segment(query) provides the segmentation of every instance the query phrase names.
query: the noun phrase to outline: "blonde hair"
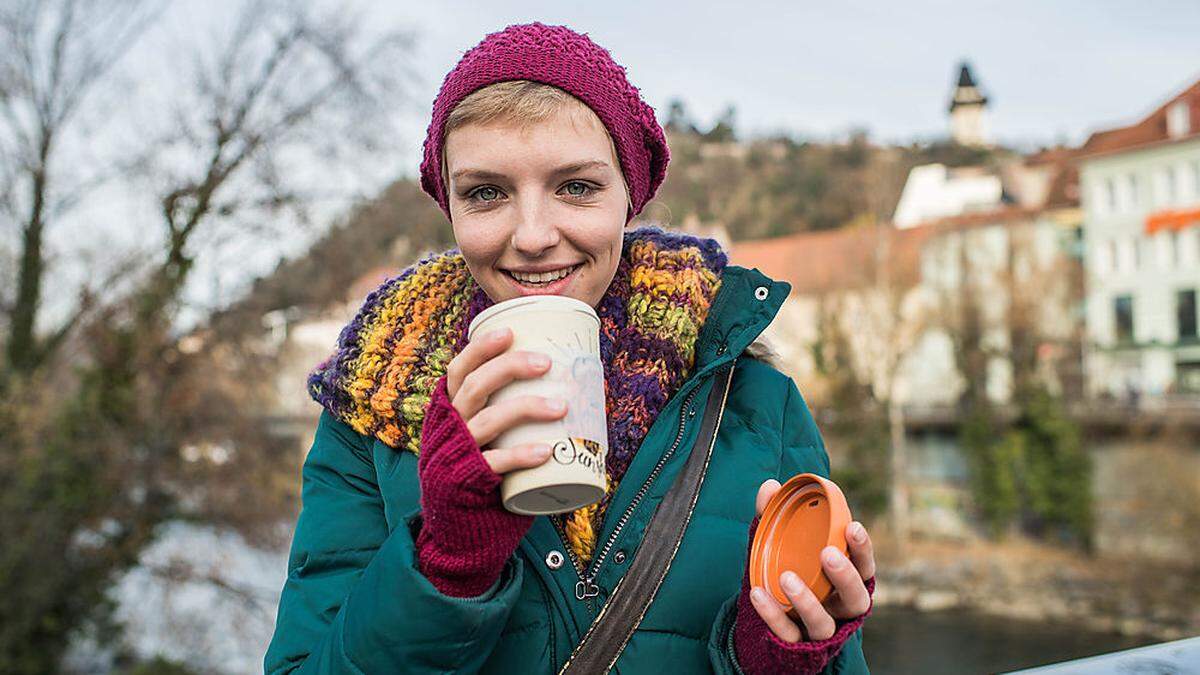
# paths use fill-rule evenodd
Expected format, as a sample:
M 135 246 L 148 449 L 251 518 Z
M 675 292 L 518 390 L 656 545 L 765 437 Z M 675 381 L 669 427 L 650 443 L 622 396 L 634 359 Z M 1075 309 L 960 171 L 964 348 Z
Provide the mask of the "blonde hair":
M 525 130 L 564 111 L 580 114 L 587 121 L 603 130 L 609 142 L 612 158 L 625 186 L 628 208 L 632 209 L 631 193 L 623 172 L 613 138 L 595 112 L 581 100 L 558 87 L 528 80 L 512 80 L 494 83 L 474 91 L 457 104 L 447 117 L 443 137 L 447 139 L 452 131 L 472 124 L 511 123 Z M 443 187 L 449 195 L 448 169 L 446 159 L 446 145 L 443 141 L 441 149 L 441 174 Z

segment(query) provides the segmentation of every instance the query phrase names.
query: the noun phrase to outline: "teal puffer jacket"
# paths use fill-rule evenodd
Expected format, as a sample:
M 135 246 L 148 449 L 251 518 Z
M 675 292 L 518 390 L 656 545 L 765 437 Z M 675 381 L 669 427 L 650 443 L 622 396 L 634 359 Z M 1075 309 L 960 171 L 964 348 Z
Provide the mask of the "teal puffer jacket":
M 829 459 L 812 417 L 793 381 L 770 365 L 742 353 L 772 320 L 791 288 L 756 271 L 730 265 L 696 344 L 696 366 L 652 426 L 614 496 L 597 543 L 594 596 L 589 598 L 572 563 L 553 565 L 568 551 L 548 517 L 537 517 L 496 584 L 477 599 L 443 596 L 417 569 L 414 547 L 414 518 L 419 512 L 417 458 L 355 431 L 323 410 L 303 471 L 302 506 L 294 536 L 274 636 L 265 657 L 265 673 L 557 673 L 632 560 L 649 519 L 683 464 L 700 425 L 701 411 L 717 367 L 740 355 L 705 481 L 679 551 L 655 599 L 615 665 L 614 673 L 739 673 L 731 638 L 757 488 L 767 478 L 783 480 L 803 471 L 829 476 Z M 831 673 L 867 673 L 859 630 L 825 669 Z

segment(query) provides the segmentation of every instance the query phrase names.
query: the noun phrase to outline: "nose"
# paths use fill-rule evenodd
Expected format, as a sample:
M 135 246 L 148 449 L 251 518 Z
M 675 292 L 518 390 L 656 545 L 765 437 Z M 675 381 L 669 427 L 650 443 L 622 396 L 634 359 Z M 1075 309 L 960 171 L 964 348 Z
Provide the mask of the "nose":
M 546 209 L 542 208 L 540 204 L 527 204 L 520 210 L 520 219 L 511 237 L 511 246 L 525 256 L 532 258 L 539 257 L 545 252 L 558 244 L 561 236 L 558 228 L 552 221 Z

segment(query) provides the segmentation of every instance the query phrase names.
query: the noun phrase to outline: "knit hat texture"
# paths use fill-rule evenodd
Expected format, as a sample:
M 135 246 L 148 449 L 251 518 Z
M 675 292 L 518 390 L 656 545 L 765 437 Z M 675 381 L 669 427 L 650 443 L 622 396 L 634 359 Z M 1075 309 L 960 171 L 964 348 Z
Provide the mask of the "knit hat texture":
M 664 133 L 656 118 L 653 108 L 643 101 L 637 88 L 628 82 L 624 67 L 615 62 L 610 53 L 586 36 L 564 26 L 535 23 L 515 24 L 486 36 L 479 44 L 466 52 L 453 70 L 448 73 L 434 102 L 432 117 L 424 144 L 421 180 L 422 189 L 433 197 L 450 219 L 449 199 L 442 181 L 441 152 L 444 141 L 444 127 L 450 113 L 463 99 L 476 90 L 501 81 L 530 80 L 558 87 L 578 98 L 595 112 L 613 139 L 623 174 L 629 187 L 631 206 L 627 214 L 626 224 L 653 198 L 664 179 L 669 161 L 669 152 Z

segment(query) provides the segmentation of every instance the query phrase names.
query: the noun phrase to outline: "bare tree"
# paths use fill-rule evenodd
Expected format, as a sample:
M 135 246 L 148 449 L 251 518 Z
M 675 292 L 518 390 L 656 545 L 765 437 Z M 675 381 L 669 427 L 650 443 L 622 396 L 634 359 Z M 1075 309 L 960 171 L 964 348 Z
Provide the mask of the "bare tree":
M 1014 387 L 1033 378 L 1047 379 L 1045 369 L 1038 349 L 1052 346 L 1066 349 L 1076 341 L 1079 328 L 1071 313 L 1080 292 L 1074 285 L 1078 265 L 1045 239 L 1051 226 L 1032 217 L 1002 220 L 980 226 L 947 227 L 939 238 L 938 265 L 944 277 L 932 286 L 937 294 L 937 321 L 952 343 L 957 368 L 965 384 L 959 403 L 962 410 L 988 402 L 989 367 L 1001 358 L 1010 364 Z M 989 233 L 1002 229 L 1002 244 L 989 245 Z
M 141 166 L 158 194 L 165 251 L 143 294 L 139 312 L 142 321 L 177 299 L 198 255 L 196 240 L 219 241 L 234 234 L 278 235 L 283 225 L 308 219 L 308 208 L 316 201 L 337 196 L 326 186 L 340 164 L 351 165 L 385 146 L 391 134 L 390 118 L 412 75 L 408 56 L 415 37 L 402 31 L 370 35 L 362 18 L 339 8 L 322 16 L 300 4 L 248 1 L 218 50 L 196 49 L 187 87 L 172 95 L 176 102 L 171 127 L 158 134 L 144 152 Z
M 917 344 L 928 323 L 928 314 L 915 295 L 911 295 L 912 283 L 903 279 L 897 267 L 902 254 L 896 241 L 902 235 L 890 223 L 877 227 L 875 258 L 875 276 L 865 320 L 875 335 L 869 359 L 873 367 L 871 382 L 875 398 L 882 404 L 887 413 L 890 453 L 889 517 L 894 534 L 903 552 L 910 536 L 910 501 L 907 426 L 901 392 L 902 381 L 901 370 L 906 358 Z
M 873 265 L 872 301 L 866 317 L 877 338 L 870 343 L 874 347 L 870 360 L 874 370 L 871 380 L 875 397 L 887 411 L 890 453 L 889 520 L 902 552 L 910 537 L 910 501 L 907 426 L 900 389 L 902 365 L 929 325 L 929 311 L 912 291 L 917 278 L 905 279 L 901 267 L 910 267 L 909 274 L 915 274 L 920 265 L 917 260 L 904 261 L 905 257 L 919 256 L 919 249 L 911 246 L 906 252 L 900 245 L 900 239 L 907 235 L 893 225 L 887 212 L 893 205 L 884 203 L 886 196 L 893 194 L 903 174 L 898 158 L 889 151 L 875 157 L 867 173 L 871 209 L 875 215 L 876 231 Z
M 1081 262 L 1064 252 L 1062 241 L 1047 241 L 1048 236 L 1061 237 L 1048 223 L 1034 221 L 1010 228 L 1008 254 L 1001 279 L 1009 299 L 1006 317 L 1015 390 L 1029 384 L 1045 385 L 1067 399 L 1074 393 L 1071 380 L 1077 371 L 1083 324 L 1073 312 L 1083 298 Z
M 930 254 L 939 273 L 929 284 L 936 295 L 936 322 L 950 341 L 956 369 L 962 378 L 964 386 L 959 396 L 958 404 L 961 413 L 977 403 L 986 403 L 987 362 L 995 353 L 989 348 L 985 334 L 988 328 L 983 306 L 986 288 L 996 288 L 995 270 L 987 270 L 971 257 L 970 233 L 963 229 L 955 230 L 946 226 Z
M 240 378 L 213 378 L 213 371 L 241 364 L 220 345 L 185 356 L 173 332 L 188 274 L 225 238 L 254 228 L 258 238 L 280 231 L 271 224 L 307 214 L 314 203 L 331 195 L 320 189 L 332 171 L 386 145 L 408 67 L 409 35 L 370 32 L 361 17 L 345 12 L 321 16 L 298 4 L 250 1 L 235 13 L 232 28 L 214 37 L 198 30 L 160 47 L 162 61 L 180 53 L 191 59 L 189 76 L 155 80 L 155 92 L 137 91 L 138 96 L 162 93 L 175 107 L 151 105 L 148 98 L 120 111 L 147 110 L 169 122 L 140 127 L 146 146 L 135 154 L 122 178 L 137 176 L 152 189 L 129 192 L 154 195 L 156 217 L 142 224 L 153 258 L 140 260 L 121 293 L 109 293 L 63 340 L 40 341 L 18 396 L 0 396 L 0 539 L 0 669 L 18 674 L 55 671 L 63 647 L 83 625 L 112 629 L 107 588 L 134 564 L 165 520 L 216 515 L 223 523 L 254 519 L 282 503 L 285 486 L 267 483 L 268 467 L 285 465 L 293 450 L 272 440 L 245 403 L 270 378 L 260 370 L 243 369 Z M 229 444 L 234 459 L 218 467 L 190 467 L 184 449 L 215 441 Z M 56 344 L 70 345 L 81 353 L 68 370 L 47 358 Z M 45 198 L 33 212 L 39 229 L 54 211 Z M 52 40 L 31 47 L 42 60 L 60 44 Z M 38 303 L 26 301 L 28 330 L 33 336 Z M 63 53 L 74 35 L 73 29 L 60 31 Z M 45 260 L 44 243 L 38 238 L 32 259 Z M 40 265 L 26 276 L 39 282 L 44 271 Z M 60 5 L 71 10 L 85 5 L 81 0 Z M 32 2 L 22 9 L 41 16 Z
M 908 466 L 903 394 L 903 365 L 928 325 L 928 317 L 919 292 L 914 292 L 913 261 L 909 259 L 917 253 L 911 241 L 900 245 L 900 239 L 911 235 L 896 230 L 888 223 L 860 226 L 871 230 L 862 240 L 873 248 L 863 258 L 860 278 L 849 286 L 827 294 L 821 300 L 822 347 L 831 353 L 818 355 L 818 368 L 831 382 L 833 391 L 841 391 L 841 405 L 862 408 L 857 412 L 886 418 L 886 449 L 887 465 L 887 510 L 892 531 L 901 547 L 907 542 L 909 529 Z M 865 424 L 849 431 L 877 441 Z
M 93 293 L 84 287 L 79 308 L 43 341 L 35 334 L 47 256 L 44 245 L 47 228 L 76 204 L 97 182 L 96 177 L 80 176 L 62 162 L 62 142 L 94 90 L 146 29 L 153 15 L 140 0 L 101 2 L 93 0 L 58 0 L 50 2 L 31 1 L 7 3 L 0 11 L 0 41 L 6 46 L 0 54 L 0 186 L 0 217 L 20 232 L 19 257 L 15 280 L 4 279 L 4 286 L 15 286 L 15 297 L 5 303 L 8 332 L 6 343 L 7 369 L 27 374 L 58 346 L 88 305 Z
M 1090 466 L 1076 427 L 1061 404 L 1065 369 L 1070 372 L 1078 350 L 1072 346 L 1080 331 L 1071 310 L 1077 301 L 1076 262 L 1063 252 L 1054 223 L 1031 214 L 949 229 L 938 244 L 944 278 L 938 285 L 940 326 L 952 343 L 955 363 L 965 385 L 959 397 L 960 437 L 972 467 L 972 489 L 976 510 L 995 535 L 1021 530 L 1039 537 L 1053 532 L 1086 544 L 1090 541 Z M 1007 393 L 989 385 L 1006 385 Z M 1009 378 L 996 378 L 1007 371 Z

